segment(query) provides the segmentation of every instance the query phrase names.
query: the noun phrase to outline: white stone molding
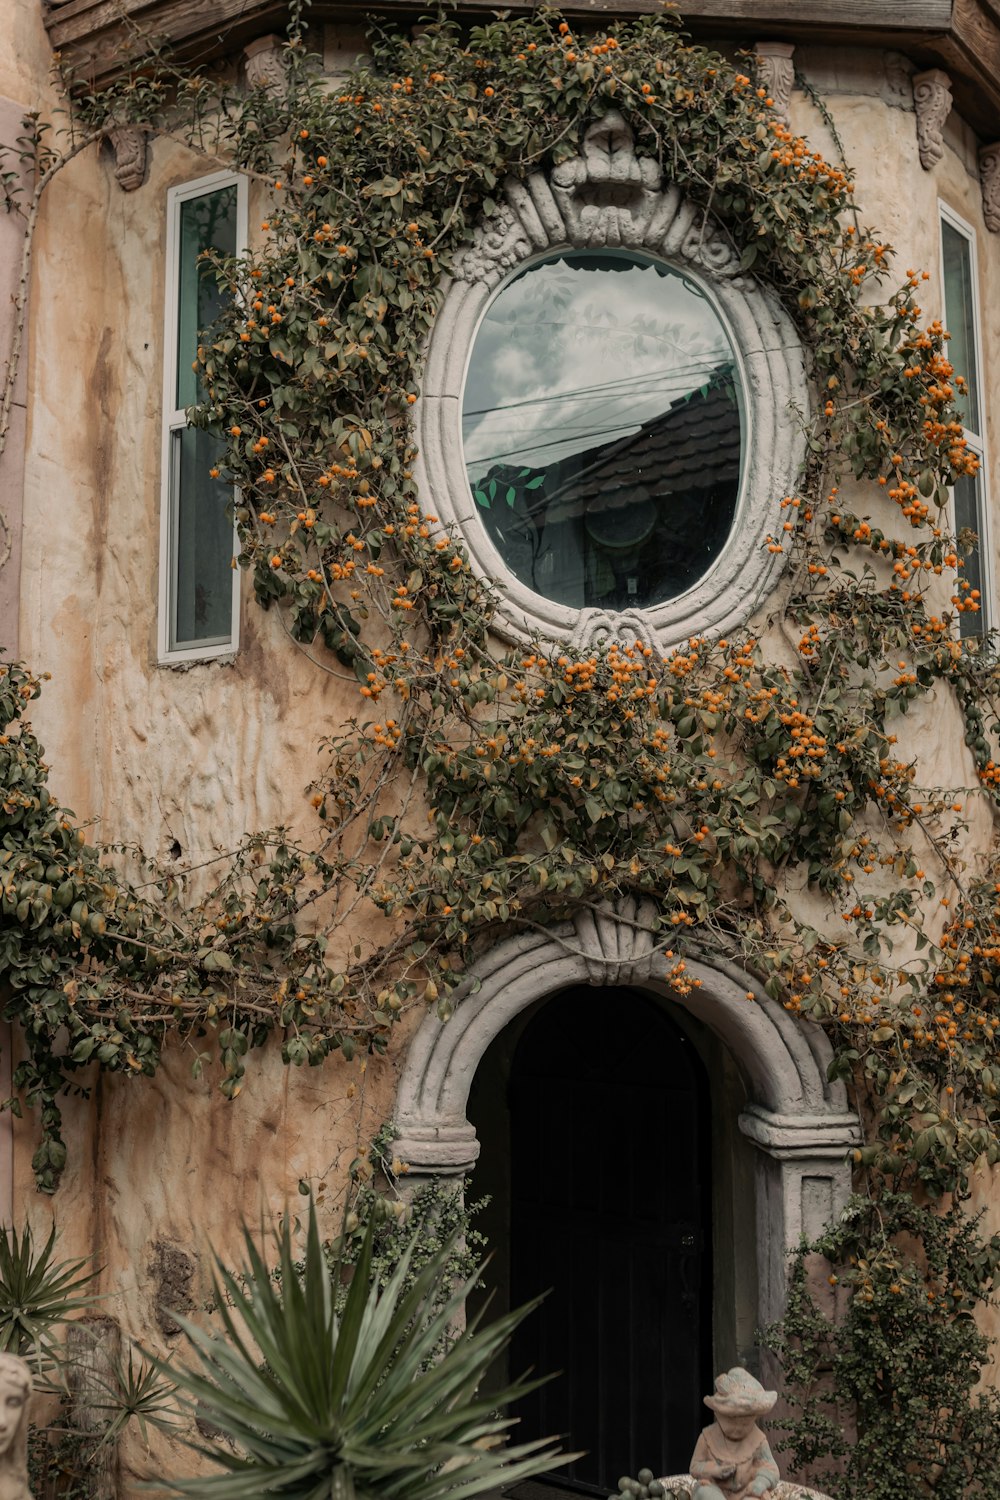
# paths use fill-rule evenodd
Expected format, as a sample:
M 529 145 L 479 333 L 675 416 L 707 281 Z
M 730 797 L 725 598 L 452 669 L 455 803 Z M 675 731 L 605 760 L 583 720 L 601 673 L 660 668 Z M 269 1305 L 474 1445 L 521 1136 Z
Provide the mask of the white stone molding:
M 582 912 L 571 923 L 547 932 L 508 937 L 475 964 L 457 997 L 454 1015 L 445 1024 L 428 1014 L 410 1045 L 398 1089 L 395 1118 L 400 1133 L 394 1149 L 409 1168 L 408 1181 L 415 1186 L 432 1178 L 461 1176 L 474 1166 L 481 1147 L 467 1115 L 469 1092 L 476 1071 L 490 1044 L 515 1017 L 538 1000 L 570 985 L 633 985 L 665 996 L 712 1030 L 738 1062 L 752 1100 L 738 1121 L 740 1130 L 756 1147 L 758 1318 L 761 1326 L 778 1318 L 784 1305 L 787 1255 L 803 1235 L 818 1236 L 851 1192 L 847 1152 L 859 1139 L 858 1119 L 848 1106 L 844 1085 L 826 1078 L 832 1050 L 822 1030 L 797 1020 L 725 959 L 688 960 L 688 976 L 701 981 L 686 997 L 670 992 L 663 978 L 665 963 L 649 925 L 653 907 L 628 899 L 619 908 Z
M 115 162 L 114 170 L 116 179 L 121 189 L 127 192 L 137 190 L 145 180 L 148 151 L 148 141 L 146 133 L 137 126 L 129 125 L 119 125 L 110 127 L 106 137 L 114 154 Z
M 459 254 L 429 344 L 420 400 L 415 410 L 420 455 L 416 475 L 424 504 L 465 541 L 474 571 L 500 586 L 494 629 L 517 644 L 534 639 L 586 648 L 607 637 L 642 639 L 664 651 L 696 634 L 724 635 L 742 624 L 775 586 L 785 558 L 766 549 L 768 534 L 780 528 L 780 500 L 794 488 L 805 450 L 801 423 L 794 409 L 806 410 L 809 402 L 801 348 L 791 320 L 775 294 L 740 272 L 740 255 L 718 225 L 671 183 L 663 181 L 658 163 L 636 153 L 630 129 L 615 111 L 587 129 L 580 154 L 545 173 L 505 181 L 501 206 L 476 229 L 472 244 Z M 474 511 L 461 443 L 461 406 L 468 359 L 480 322 L 499 284 L 533 260 L 563 249 L 630 248 L 674 265 L 697 282 L 725 325 L 737 358 L 745 405 L 743 474 L 735 518 L 726 546 L 701 580 L 682 595 L 644 611 L 577 610 L 541 597 L 511 575 Z
M 992 233 L 1000 232 L 1000 142 L 995 142 L 980 149 L 978 157 L 984 220 L 987 229 Z
M 756 44 L 754 49 L 757 57 L 757 73 L 761 85 L 766 88 L 772 101 L 771 112 L 774 118 L 787 126 L 789 122 L 789 112 L 791 95 L 794 84 L 794 44 L 774 41 L 764 41 Z
M 943 128 L 952 107 L 951 82 L 948 73 L 936 68 L 915 74 L 912 81 L 919 155 L 922 167 L 928 171 L 940 161 L 944 153 Z
M 244 73 L 249 88 L 261 88 L 271 95 L 282 93 L 286 84 L 285 71 L 281 60 L 282 38 L 273 33 L 252 41 L 243 50 Z

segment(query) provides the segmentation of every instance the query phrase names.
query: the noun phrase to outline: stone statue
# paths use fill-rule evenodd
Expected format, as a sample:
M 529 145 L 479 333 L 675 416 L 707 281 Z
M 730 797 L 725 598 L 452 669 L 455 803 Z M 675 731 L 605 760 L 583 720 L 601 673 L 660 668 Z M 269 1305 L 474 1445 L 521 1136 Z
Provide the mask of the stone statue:
M 27 1477 L 27 1405 L 33 1388 L 31 1372 L 25 1361 L 11 1354 L 0 1352 L 0 1500 L 33 1500 Z
M 776 1402 L 777 1392 L 765 1390 L 756 1379 L 740 1366 L 715 1378 L 715 1395 L 705 1396 L 705 1402 L 715 1413 L 716 1421 L 701 1432 L 690 1466 L 691 1475 L 697 1481 L 692 1500 L 742 1500 L 771 1494 L 779 1482 L 779 1472 L 765 1436 L 756 1424 L 756 1418 L 770 1411 Z

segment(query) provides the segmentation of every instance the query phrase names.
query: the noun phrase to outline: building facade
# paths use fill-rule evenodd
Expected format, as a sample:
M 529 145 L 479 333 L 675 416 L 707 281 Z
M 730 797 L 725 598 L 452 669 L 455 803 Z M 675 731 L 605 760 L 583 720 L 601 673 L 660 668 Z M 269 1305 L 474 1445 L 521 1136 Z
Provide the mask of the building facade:
M 449 1021 L 412 1006 L 383 1056 L 290 1069 L 266 1046 L 239 1101 L 191 1072 L 197 1042 L 168 1051 L 154 1080 L 95 1077 L 91 1097 L 65 1099 L 69 1162 L 54 1198 L 33 1192 L 34 1120 L 2 1117 L 4 1214 L 44 1229 L 54 1217 L 66 1252 L 96 1257 L 107 1308 L 129 1336 L 163 1351 L 174 1347 L 164 1304 L 189 1310 L 205 1296 L 208 1242 L 225 1256 L 241 1220 L 281 1212 L 300 1182 L 337 1188 L 384 1121 L 395 1120 L 408 1184 L 470 1181 L 484 1193 L 503 1299 L 555 1284 L 545 1343 L 524 1345 L 524 1359 L 565 1363 L 574 1373 L 530 1418 L 596 1451 L 577 1479 L 612 1484 L 654 1432 L 665 1468 L 681 1469 L 713 1370 L 756 1361 L 755 1330 L 781 1316 L 789 1248 L 821 1231 L 848 1198 L 860 1117 L 823 1034 L 718 956 L 688 965 L 699 985 L 686 995 L 669 985 L 637 901 L 506 938 L 477 958 L 468 994 Z M 32 714 L 58 797 L 111 843 L 139 847 L 197 891 L 200 871 L 255 828 L 310 828 L 316 741 L 356 713 L 356 684 L 318 670 L 231 567 L 232 523 L 212 500 L 212 440 L 185 416 L 198 394 L 186 364 L 214 310 L 196 267 L 206 245 L 234 254 L 255 241 L 261 187 L 175 139 L 122 129 L 82 152 L 46 188 L 29 268 L 17 218 L 0 220 L 0 326 L 5 357 L 18 331 L 17 292 L 29 300 L 0 473 L 0 639 L 6 651 L 53 675 Z M 416 413 L 419 498 L 464 537 L 474 568 L 501 581 L 498 636 L 584 649 L 617 631 L 669 649 L 691 636 L 728 634 L 748 623 L 777 660 L 786 648 L 772 616 L 784 564 L 766 548 L 776 495 L 792 491 L 805 451 L 798 411 L 821 402 L 780 293 L 745 276 L 618 115 L 604 113 L 581 128 L 576 154 L 528 184 L 516 182 L 457 267 L 431 338 Z M 994 384 L 1000 365 L 1000 7 L 979 3 L 722 5 L 691 4 L 685 24 L 728 56 L 755 53 L 778 115 L 832 161 L 842 152 L 856 171 L 855 201 L 905 266 L 928 271 L 923 310 L 947 323 L 970 382 L 964 433 L 981 466 L 953 494 L 953 526 L 977 533 L 966 566 L 982 605 L 954 628 L 973 637 L 1000 621 Z M 563 403 L 505 450 L 504 400 L 490 385 L 489 315 L 515 286 L 526 304 L 504 304 L 504 328 L 533 325 L 559 288 L 527 296 L 552 267 L 608 272 L 629 317 L 623 264 L 636 274 L 636 304 L 655 338 L 657 308 L 642 274 L 656 265 L 699 382 L 662 387 L 659 346 L 617 360 L 597 343 L 573 356 L 596 380 L 571 420 Z M 51 4 L 5 0 L 12 45 L 0 61 L 0 143 L 14 149 L 24 114 L 58 106 L 50 75 L 53 49 L 99 83 L 112 77 L 132 43 L 130 19 L 169 36 L 183 56 L 265 88 L 283 18 L 274 4 Z M 959 714 L 941 700 L 920 704 L 899 736 L 927 786 L 976 785 Z M 596 996 L 628 1017 L 636 1054 L 564 1045 L 559 1006 L 585 1011 Z M 358 17 L 345 6 L 314 4 L 310 37 L 335 85 L 366 44 Z M 702 548 L 665 581 L 654 565 L 676 542 L 642 520 L 666 493 L 689 497 L 681 530 Z M 525 545 L 520 499 L 469 513 L 469 486 L 516 485 L 547 504 Z M 968 858 L 985 862 L 995 841 L 991 805 L 970 801 Z M 606 513 L 596 503 L 638 467 L 662 486 Z M 120 1493 L 162 1473 L 163 1451 L 126 1451 Z M 690 1351 L 683 1374 L 662 1367 L 664 1329 Z M 620 1411 L 607 1370 L 628 1368 L 638 1394 Z M 721 519 L 717 536 L 700 532 L 709 487 Z M 506 398 L 531 404 L 537 387 L 527 376 Z M 407 7 L 384 7 L 391 20 L 413 24 Z

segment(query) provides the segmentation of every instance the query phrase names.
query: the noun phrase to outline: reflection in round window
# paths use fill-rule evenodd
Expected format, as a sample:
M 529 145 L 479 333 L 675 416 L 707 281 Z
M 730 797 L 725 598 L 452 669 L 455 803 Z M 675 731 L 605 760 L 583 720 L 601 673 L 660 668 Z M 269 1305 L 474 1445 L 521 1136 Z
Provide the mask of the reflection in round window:
M 477 513 L 511 573 L 534 592 L 566 606 L 621 609 L 656 605 L 684 593 L 705 575 L 726 545 L 734 520 L 741 478 L 742 396 L 734 352 L 721 319 L 695 282 L 663 264 L 626 253 L 569 252 L 535 263 L 506 284 L 490 305 L 477 334 L 464 389 L 462 415 L 465 461 Z

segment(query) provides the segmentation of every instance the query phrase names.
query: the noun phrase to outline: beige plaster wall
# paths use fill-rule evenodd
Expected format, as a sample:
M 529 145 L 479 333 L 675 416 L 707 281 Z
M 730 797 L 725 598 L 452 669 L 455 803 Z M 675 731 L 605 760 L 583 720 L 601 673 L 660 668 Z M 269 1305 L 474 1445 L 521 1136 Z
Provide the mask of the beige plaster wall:
M 120 192 L 108 156 L 89 151 L 56 180 L 46 202 L 37 249 L 29 355 L 20 650 L 31 665 L 53 675 L 33 718 L 53 767 L 53 790 L 108 839 L 132 841 L 163 857 L 176 838 L 190 863 L 209 859 L 251 829 L 312 819 L 303 788 L 314 770 L 316 741 L 355 707 L 355 687 L 313 666 L 283 633 L 278 618 L 243 599 L 241 650 L 230 660 L 165 670 L 155 661 L 166 189 L 212 168 L 182 148 L 162 140 L 155 144 L 147 183 L 133 194 Z M 241 1216 L 273 1215 L 294 1199 L 299 1179 L 337 1184 L 356 1149 L 391 1112 L 405 1027 L 387 1060 L 298 1071 L 283 1068 L 275 1050 L 254 1059 L 240 1100 L 226 1104 L 210 1077 L 191 1079 L 192 1051 L 177 1048 L 155 1081 L 97 1080 L 91 1101 L 68 1100 L 65 1121 L 71 1156 L 63 1185 L 52 1202 L 33 1194 L 30 1169 L 32 1122 L 16 1125 L 16 1188 L 21 1209 L 41 1228 L 56 1215 L 67 1253 L 94 1253 L 110 1311 L 132 1335 L 165 1347 L 155 1323 L 157 1241 L 202 1258 L 208 1240 L 232 1257 Z M 919 167 L 913 113 L 887 98 L 880 71 L 850 58 L 815 66 L 857 178 L 861 216 L 898 247 L 900 267 L 927 268 L 926 311 L 940 312 L 937 198 L 946 199 L 978 230 L 986 381 L 1000 378 L 1000 238 L 986 233 L 967 138 L 953 127 L 945 159 L 933 174 Z M 900 752 L 920 755 L 922 781 L 949 784 L 975 781 L 956 712 L 938 703 L 900 722 Z M 46 99 L 47 46 L 34 6 L 0 0 L 15 18 L 15 47 L 0 54 L 0 91 L 17 98 Z M 814 105 L 796 93 L 793 123 L 831 154 L 836 150 Z M 993 840 L 992 818 L 981 797 L 971 806 L 970 858 L 982 857 Z M 130 1446 L 131 1476 L 156 1478 L 158 1461 Z M 775 655 L 790 649 L 777 633 L 770 636 Z M 1000 448 L 995 416 L 989 434 L 993 452 Z

